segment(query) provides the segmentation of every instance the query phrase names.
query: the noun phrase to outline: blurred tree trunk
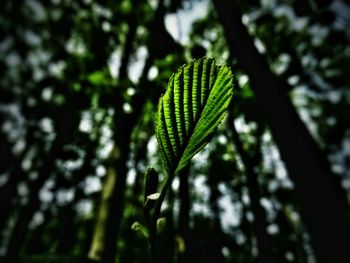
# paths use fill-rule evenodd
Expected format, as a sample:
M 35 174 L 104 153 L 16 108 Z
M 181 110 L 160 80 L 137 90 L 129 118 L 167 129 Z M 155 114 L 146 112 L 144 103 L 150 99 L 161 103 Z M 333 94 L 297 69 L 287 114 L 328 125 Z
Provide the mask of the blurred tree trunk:
M 253 90 L 264 112 L 271 129 L 273 137 L 286 164 L 289 174 L 295 185 L 295 189 L 299 197 L 305 221 L 310 232 L 313 246 L 317 257 L 327 262 L 335 262 L 337 258 L 341 258 L 344 262 L 350 262 L 350 253 L 347 244 L 350 244 L 350 226 L 346 199 L 334 174 L 330 171 L 327 160 L 310 135 L 299 117 L 279 80 L 273 74 L 263 56 L 259 54 L 254 45 L 253 40 L 242 23 L 242 14 L 236 1 L 222 0 L 213 0 L 215 6 L 224 29 L 225 36 L 231 52 L 242 68 L 249 75 Z
M 10 190 L 9 183 L 12 178 L 13 177 L 9 176 L 7 183 L 0 187 L 0 212 L 1 210 L 0 217 L 0 235 L 7 221 L 7 219 L 11 209 L 12 198 L 9 198 L 14 191 L 13 186 Z M 13 157 L 11 151 L 11 146 L 6 140 L 6 138 L 4 134 L 0 131 L 0 174 L 2 174 L 7 171 L 8 171 L 10 166 L 9 164 L 13 162 Z M 1 111 L 0 113 L 0 125 L 2 125 L 3 121 L 1 117 Z
M 140 196 L 143 196 L 144 172 L 144 167 L 141 168 L 143 162 L 147 160 L 147 145 L 149 137 L 146 139 L 140 139 L 140 140 L 136 142 L 135 151 L 135 157 L 134 159 L 136 176 L 134 185 L 133 186 L 132 194 L 134 199 L 135 199 L 135 205 L 143 205 L 143 199 L 140 199 Z M 153 127 L 148 127 L 150 132 L 152 128 Z M 143 125 L 147 126 L 149 125 L 145 124 Z M 148 131 L 147 134 L 149 133 Z
M 163 5 L 163 1 L 160 1 L 155 11 L 154 16 L 148 28 L 150 35 L 147 44 L 147 48 L 149 55 L 146 60 L 142 72 L 139 83 L 139 91 L 133 98 L 132 104 L 133 112 L 127 115 L 122 108 L 124 103 L 120 88 L 115 90 L 113 105 L 115 110 L 114 121 L 114 136 L 115 146 L 120 155 L 115 162 L 115 170 L 116 176 L 111 185 L 107 186 L 111 192 L 107 202 L 101 201 L 106 204 L 100 210 L 98 217 L 91 247 L 89 254 L 89 258 L 97 260 L 101 260 L 105 263 L 110 263 L 114 262 L 117 251 L 117 240 L 123 215 L 124 198 L 127 169 L 126 162 L 129 156 L 129 152 L 130 136 L 144 105 L 148 97 L 154 98 L 155 90 L 150 90 L 147 84 L 147 76 L 155 58 L 160 58 L 172 52 L 177 47 L 165 29 L 164 21 L 165 9 Z M 127 70 L 133 50 L 133 44 L 137 29 L 137 22 L 133 16 L 130 16 L 129 25 L 129 29 L 127 34 L 122 56 L 122 64 L 119 70 L 119 82 L 121 83 L 128 79 Z M 101 229 L 102 225 L 104 230 Z
M 114 262 L 115 255 L 116 253 L 117 239 L 121 223 L 123 207 L 125 180 L 127 171 L 126 169 L 125 158 L 121 158 L 121 153 L 119 149 L 115 147 L 112 151 L 110 158 L 105 181 L 103 187 L 101 199 L 99 206 L 96 224 L 88 257 L 94 260 L 106 262 Z
M 176 235 L 176 231 L 174 221 L 174 207 L 175 195 L 173 190 L 170 186 L 167 196 L 166 201 L 168 205 L 167 209 L 162 213 L 161 217 L 165 217 L 166 221 L 165 220 L 165 225 L 159 232 L 157 238 L 157 247 L 158 259 L 160 263 L 165 262 L 174 263 L 175 247 L 179 245 L 175 241 Z M 155 262 L 149 262 L 152 263 L 157 263 Z
M 0 234 L 4 231 L 7 225 L 8 220 L 10 216 L 12 208 L 13 196 L 16 192 L 16 188 L 18 183 L 22 177 L 20 172 L 21 168 L 19 164 L 16 167 L 9 177 L 9 179 L 7 183 L 0 187 L 0 212 L 1 210 L 0 217 Z
M 222 249 L 224 246 L 224 242 L 223 240 L 224 236 L 221 223 L 220 213 L 219 200 L 221 193 L 218 188 L 218 182 L 220 181 L 216 180 L 218 171 L 211 170 L 208 175 L 208 185 L 210 190 L 209 197 L 209 205 L 212 211 L 214 216 L 213 221 L 213 236 L 209 239 L 211 249 L 211 253 L 212 257 L 211 262 L 215 262 L 219 263 L 221 262 L 225 262 L 225 259 L 222 253 Z M 210 159 L 215 160 L 214 157 Z M 217 154 L 216 152 L 212 154 Z
M 85 195 L 83 188 L 79 188 L 76 189 L 73 200 L 66 205 L 60 209 L 58 216 L 59 216 L 59 222 L 57 244 L 56 253 L 61 255 L 71 253 L 74 247 L 77 243 L 79 241 L 78 238 L 79 233 L 76 229 L 76 219 L 78 215 L 75 209 L 75 205 L 81 200 L 84 199 Z M 91 155 L 86 159 L 91 161 Z M 85 258 L 87 253 L 81 253 Z M 83 168 L 80 172 L 86 172 Z
M 45 234 L 47 230 L 46 229 L 48 223 L 53 219 L 53 215 L 52 213 L 49 209 L 45 209 L 47 210 L 42 211 L 44 220 L 44 222 L 36 227 L 32 232 L 28 241 L 28 243 L 25 250 L 26 255 L 28 255 L 43 254 L 47 252 L 46 246 L 44 239 Z
M 76 238 L 78 233 L 77 232 L 75 228 L 77 226 L 74 224 L 75 214 L 76 216 L 73 205 L 74 204 L 76 203 L 72 202 L 67 205 L 59 210 L 58 217 L 60 225 L 58 229 L 58 242 L 56 250 L 56 253 L 61 254 L 69 254 L 74 246 L 74 245 L 77 240 Z
M 254 217 L 254 226 L 257 239 L 258 247 L 258 253 L 259 251 L 257 262 L 264 263 L 271 263 L 278 262 L 277 257 L 273 251 L 273 246 L 270 238 L 266 230 L 267 225 L 265 212 L 260 204 L 260 191 L 258 181 L 258 175 L 254 172 L 255 163 L 245 150 L 244 151 L 243 145 L 235 126 L 234 121 L 232 114 L 229 114 L 229 118 L 228 120 L 230 131 L 231 129 L 232 140 L 237 152 L 240 157 L 242 161 L 244 166 L 247 184 L 249 195 L 251 202 L 251 207 Z
M 45 160 L 42 166 L 38 172 L 39 176 L 34 182 L 30 182 L 29 185 L 30 193 L 28 203 L 21 207 L 19 212 L 8 243 L 6 255 L 8 259 L 13 259 L 20 255 L 20 251 L 26 239 L 28 231 L 29 224 L 35 212 L 40 209 L 40 205 L 39 192 L 49 175 L 54 171 L 56 156 L 59 155 L 62 149 L 61 145 L 64 145 L 64 137 L 62 134 L 58 134 L 56 139 L 50 151 L 46 156 Z
M 8 260 L 12 260 L 16 259 L 19 255 L 22 247 L 27 235 L 28 231 L 28 226 L 31 219 L 35 211 L 39 209 L 40 202 L 37 193 L 32 193 L 29 199 L 29 201 L 25 206 L 21 208 L 19 213 L 14 227 L 11 234 L 7 248 L 6 256 Z M 41 188 L 36 187 L 32 187 L 33 190 L 39 189 Z
M 116 174 L 114 184 L 106 187 L 111 187 L 112 191 L 110 198 L 108 201 L 108 216 L 106 219 L 106 232 L 105 236 L 102 256 L 102 262 L 107 263 L 111 263 L 115 261 L 115 257 L 117 253 L 117 241 L 123 217 L 125 190 L 126 186 L 127 168 L 126 163 L 128 159 L 130 150 L 130 142 L 132 130 L 137 120 L 134 116 L 129 116 L 124 112 L 123 107 L 124 102 L 120 93 L 116 89 L 114 99 L 114 107 L 115 111 L 114 118 L 114 140 L 116 153 L 116 157 L 114 161 L 114 167 Z
M 110 161 L 112 166 L 107 174 L 107 178 L 103 188 L 101 201 L 95 228 L 93 235 L 92 242 L 88 256 L 90 259 L 99 260 L 106 263 L 111 263 L 115 261 L 115 257 L 117 253 L 117 241 L 122 222 L 124 205 L 124 198 L 126 183 L 127 169 L 126 165 L 129 155 L 129 146 L 131 133 L 136 120 L 133 116 L 127 116 L 123 109 L 124 102 L 122 98 L 123 84 L 128 78 L 127 70 L 131 56 L 133 52 L 133 44 L 137 28 L 137 20 L 133 17 L 129 15 L 128 24 L 129 28 L 126 36 L 126 40 L 124 44 L 121 62 L 122 63 L 119 69 L 119 80 L 122 87 L 115 87 L 112 105 L 115 111 L 114 118 L 114 139 L 115 147 L 111 154 Z
M 178 220 L 178 228 L 179 234 L 182 239 L 184 243 L 184 251 L 179 251 L 178 262 L 185 263 L 190 262 L 190 253 L 191 249 L 190 247 L 191 243 L 190 236 L 189 222 L 190 218 L 189 214 L 190 208 L 189 184 L 189 165 L 180 173 L 179 177 L 180 183 L 179 190 L 180 208 Z
M 13 160 L 14 164 L 10 168 L 10 174 L 8 180 L 4 185 L 0 187 L 0 233 L 5 229 L 7 223 L 13 208 L 13 201 L 17 193 L 17 187 L 18 183 L 22 180 L 27 180 L 26 176 L 22 170 L 21 164 L 26 155 L 29 150 L 25 149 L 15 160 Z M 26 136 L 26 142 L 31 142 L 34 140 L 33 135 L 33 127 L 29 127 Z

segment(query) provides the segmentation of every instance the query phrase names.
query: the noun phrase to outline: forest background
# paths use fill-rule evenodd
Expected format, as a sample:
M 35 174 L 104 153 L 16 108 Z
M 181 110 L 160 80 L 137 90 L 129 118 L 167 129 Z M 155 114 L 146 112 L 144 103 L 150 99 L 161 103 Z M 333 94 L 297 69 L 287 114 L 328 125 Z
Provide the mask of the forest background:
M 148 262 L 148 245 L 141 233 L 130 229 L 134 221 L 143 222 L 144 174 L 148 166 L 153 166 L 165 178 L 154 134 L 157 103 L 166 86 L 171 73 L 192 59 L 208 56 L 231 67 L 235 77 L 235 90 L 229 113 L 210 143 L 174 181 L 161 212 L 166 221 L 159 235 L 160 262 L 350 262 L 350 228 L 349 217 L 350 183 L 350 2 L 346 0 L 231 0 L 163 0 L 78 0 L 19 0 L 21 1 L 0 1 L 0 260 L 12 262 Z

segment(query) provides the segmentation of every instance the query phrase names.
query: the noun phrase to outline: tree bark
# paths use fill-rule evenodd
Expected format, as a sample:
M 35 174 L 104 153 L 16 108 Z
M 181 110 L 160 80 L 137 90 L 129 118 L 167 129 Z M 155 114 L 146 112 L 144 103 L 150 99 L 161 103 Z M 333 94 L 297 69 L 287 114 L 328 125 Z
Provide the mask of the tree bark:
M 226 39 L 232 54 L 237 60 L 240 66 L 249 75 L 253 90 L 263 110 L 275 141 L 288 170 L 289 174 L 295 185 L 295 189 L 300 201 L 305 222 L 311 234 L 312 243 L 317 257 L 325 262 L 335 262 L 340 259 L 345 262 L 350 262 L 350 251 L 347 246 L 350 242 L 350 225 L 346 200 L 341 188 L 334 175 L 330 170 L 327 160 L 310 135 L 299 117 L 279 80 L 273 74 L 263 56 L 259 54 L 253 43 L 253 39 L 248 33 L 241 21 L 242 15 L 238 5 L 235 1 L 225 0 L 213 0 L 219 19 L 223 26 Z

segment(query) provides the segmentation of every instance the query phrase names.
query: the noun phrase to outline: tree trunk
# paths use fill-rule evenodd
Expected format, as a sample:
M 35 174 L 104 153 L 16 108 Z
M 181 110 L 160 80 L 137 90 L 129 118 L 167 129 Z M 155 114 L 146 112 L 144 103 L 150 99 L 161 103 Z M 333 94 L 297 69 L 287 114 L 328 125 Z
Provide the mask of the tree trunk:
M 126 163 L 129 156 L 129 151 L 130 135 L 147 99 L 152 96 L 155 90 L 151 90 L 147 84 L 147 76 L 155 58 L 170 53 L 169 45 L 162 45 L 161 41 L 157 41 L 154 39 L 163 38 L 167 34 L 167 30 L 153 30 L 153 25 L 164 28 L 164 21 L 165 9 L 163 5 L 163 1 L 160 1 L 156 10 L 149 29 L 150 35 L 147 47 L 149 51 L 149 55 L 145 62 L 139 84 L 139 92 L 133 97 L 132 104 L 133 112 L 130 114 L 125 114 L 122 107 L 124 103 L 120 92 L 120 88 L 115 90 L 113 105 L 115 109 L 114 122 L 114 130 L 115 134 L 114 139 L 116 145 L 120 153 L 120 157 L 115 163 L 115 168 L 116 178 L 111 187 L 112 191 L 111 195 L 105 203 L 104 208 L 100 208 L 100 213 L 96 226 L 91 247 L 89 254 L 89 258 L 98 260 L 102 257 L 102 262 L 106 263 L 110 263 L 114 262 L 117 251 L 117 240 L 123 215 L 124 197 L 127 170 Z M 137 20 L 136 23 L 133 16 L 129 22 L 129 29 L 124 47 L 122 59 L 122 64 L 119 71 L 119 79 L 121 83 L 128 78 L 127 73 L 130 58 L 133 51 L 132 46 L 137 30 Z M 156 48 L 153 45 L 158 44 Z
M 114 182 L 115 183 L 106 187 L 112 187 L 112 193 L 108 201 L 108 216 L 106 220 L 106 228 L 105 232 L 104 245 L 102 256 L 102 262 L 107 263 L 111 263 L 115 262 L 115 257 L 117 253 L 117 241 L 122 223 L 124 206 L 124 201 L 126 184 L 127 166 L 126 168 L 127 155 L 117 160 L 115 164 L 115 169 L 116 173 Z M 121 151 L 121 156 L 125 155 L 126 151 Z M 123 138 L 127 141 L 128 141 L 128 138 Z
M 314 141 L 301 121 L 290 100 L 284 91 L 283 86 L 271 71 L 266 60 L 258 52 L 254 45 L 253 41 L 241 21 L 242 15 L 236 1 L 224 0 L 213 0 L 220 20 L 224 28 L 225 36 L 232 54 L 237 60 L 241 67 L 249 75 L 253 90 L 263 110 L 275 141 L 279 149 L 281 156 L 287 167 L 289 174 L 295 185 L 295 189 L 299 198 L 305 222 L 311 234 L 312 243 L 317 257 L 325 262 L 335 262 L 341 259 L 345 262 L 350 262 L 350 252 L 348 248 L 350 241 L 350 225 L 346 200 L 341 188 L 334 175 L 329 168 L 327 160 Z
M 115 261 L 115 257 L 117 254 L 117 241 L 123 217 L 124 203 L 124 198 L 126 183 L 127 170 L 126 163 L 128 156 L 130 136 L 131 133 L 130 126 L 125 125 L 124 129 L 118 125 L 124 123 L 121 115 L 120 118 L 114 120 L 119 124 L 115 124 L 115 143 L 116 145 L 110 156 L 110 167 L 108 170 L 106 181 L 105 181 L 102 193 L 101 202 L 99 206 L 98 215 L 90 249 L 88 257 L 93 260 L 111 263 Z
M 237 152 L 242 160 L 244 166 L 247 184 L 249 195 L 251 202 L 251 208 L 254 215 L 254 226 L 257 239 L 258 247 L 258 258 L 257 262 L 262 263 L 278 263 L 277 257 L 273 251 L 273 247 L 269 236 L 266 230 L 267 225 L 265 213 L 263 209 L 260 204 L 260 192 L 258 182 L 258 176 L 254 170 L 254 163 L 244 149 L 238 133 L 235 126 L 234 121 L 232 114 L 230 114 L 228 120 L 233 142 Z
M 190 207 L 189 184 L 189 167 L 187 166 L 181 173 L 179 176 L 180 184 L 179 188 L 180 208 L 178 222 L 179 233 L 184 242 L 185 246 L 185 251 L 179 251 L 178 262 L 181 263 L 186 263 L 190 262 L 189 254 L 191 241 L 190 242 L 189 215 Z
M 11 214 L 13 208 L 13 204 L 17 193 L 16 189 L 18 184 L 21 180 L 27 180 L 26 176 L 20 165 L 29 150 L 27 149 L 21 153 L 19 157 L 12 160 L 13 164 L 9 167 L 10 173 L 8 180 L 5 185 L 1 186 L 0 189 L 0 234 L 5 230 L 8 220 Z M 33 127 L 29 127 L 26 137 L 26 142 L 30 142 L 34 140 L 33 135 Z
M 46 158 L 44 163 L 39 170 L 39 176 L 36 181 L 29 183 L 30 192 L 29 199 L 28 203 L 21 208 L 19 213 L 8 243 L 6 256 L 9 260 L 13 260 L 15 258 L 19 256 L 22 246 L 27 236 L 29 224 L 34 214 L 40 207 L 39 192 L 46 180 L 52 172 L 54 170 L 56 157 L 60 152 L 61 147 L 64 143 L 63 138 L 59 135 Z
M 221 194 L 218 188 L 219 181 L 210 178 L 215 178 L 217 171 L 211 170 L 208 175 L 208 186 L 210 190 L 209 197 L 209 205 L 213 213 L 212 237 L 208 240 L 210 245 L 211 251 L 211 262 L 221 263 L 226 261 L 222 253 L 222 249 L 224 246 L 224 236 L 221 222 L 219 201 Z
M 114 100 L 113 104 L 115 112 L 114 119 L 114 137 L 115 147 L 110 157 L 111 165 L 104 187 L 103 191 L 97 219 L 88 258 L 95 260 L 101 260 L 106 263 L 111 263 L 115 261 L 115 257 L 117 253 L 117 241 L 123 217 L 124 199 L 127 171 L 126 163 L 129 153 L 129 148 L 130 136 L 134 122 L 136 123 L 134 116 L 127 117 L 123 110 L 123 103 L 121 91 L 121 87 L 115 87 L 114 94 Z M 128 79 L 127 71 L 129 63 L 133 50 L 133 42 L 136 35 L 137 25 L 137 21 L 133 17 L 129 17 L 129 29 L 126 37 L 126 41 L 123 48 L 122 61 L 119 71 L 119 80 L 122 82 Z

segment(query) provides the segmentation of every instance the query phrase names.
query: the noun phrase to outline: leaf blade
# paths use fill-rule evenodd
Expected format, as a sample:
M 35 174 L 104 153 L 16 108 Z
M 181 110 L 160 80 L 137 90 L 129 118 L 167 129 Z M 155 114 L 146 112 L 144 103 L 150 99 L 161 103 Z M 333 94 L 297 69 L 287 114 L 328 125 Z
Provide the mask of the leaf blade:
M 193 61 L 182 67 L 174 74 L 170 78 L 166 92 L 159 101 L 156 131 L 157 139 L 165 166 L 168 174 L 176 174 L 188 164 L 194 155 L 204 148 L 211 138 L 217 127 L 223 119 L 232 97 L 233 91 L 233 75 L 230 69 L 226 66 L 217 66 L 214 59 L 210 58 L 201 58 Z

